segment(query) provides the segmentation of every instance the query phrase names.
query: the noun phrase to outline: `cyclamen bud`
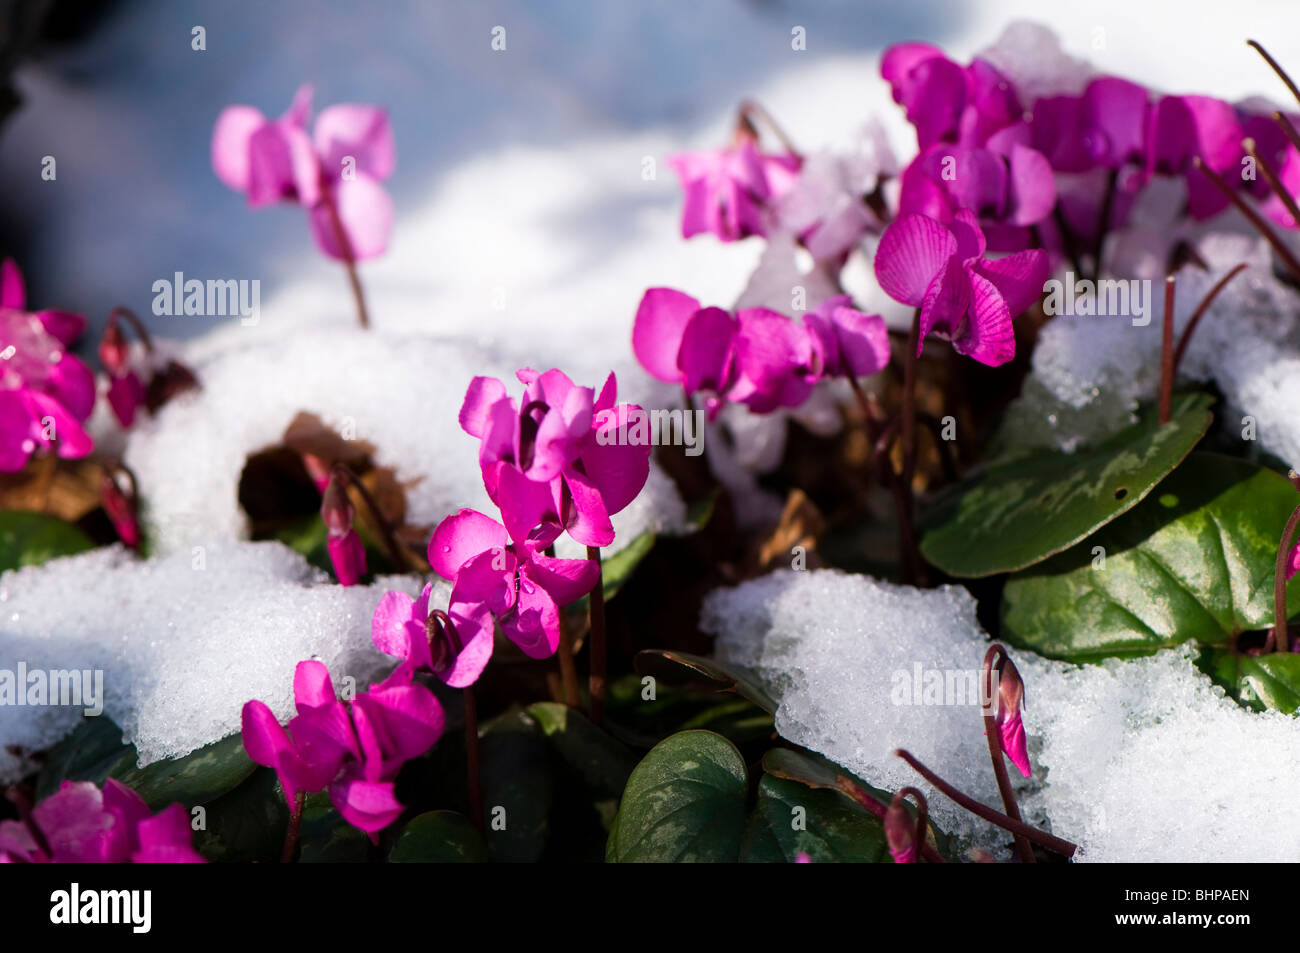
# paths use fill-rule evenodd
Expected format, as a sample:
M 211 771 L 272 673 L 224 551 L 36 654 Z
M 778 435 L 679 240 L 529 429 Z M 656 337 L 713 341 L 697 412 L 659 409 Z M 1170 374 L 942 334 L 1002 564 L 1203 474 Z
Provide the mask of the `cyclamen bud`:
M 140 541 L 139 527 L 136 515 L 136 497 L 133 480 L 125 469 L 119 466 L 106 471 L 101 482 L 101 504 L 124 544 L 133 549 L 138 548 Z M 124 489 L 118 479 L 120 473 L 127 477 L 128 487 Z
M 352 529 L 352 525 L 355 518 L 355 509 L 337 477 L 332 477 L 324 491 L 321 509 L 321 515 L 331 536 L 340 537 L 347 535 Z
M 1016 667 L 1009 657 L 1003 655 L 998 665 L 998 707 L 995 719 L 1000 733 L 1003 751 L 1025 778 L 1031 776 L 1031 769 L 1027 752 L 1026 734 L 1020 713 L 1024 703 L 1024 685 Z
M 925 821 L 924 798 L 913 789 L 905 788 L 896 793 L 886 811 L 883 823 L 887 844 L 890 853 L 896 863 L 917 863 L 917 831 Z M 918 818 L 915 820 L 907 808 L 906 799 L 907 793 L 914 793 L 922 807 Z
M 321 513 L 328 532 L 327 546 L 338 582 L 344 586 L 356 585 L 366 573 L 366 560 L 364 547 L 357 532 L 352 527 L 355 511 L 339 479 L 334 476 L 324 491 Z
M 115 315 L 110 317 L 105 327 L 98 349 L 100 360 L 109 374 L 115 377 L 122 376 L 126 369 L 128 354 L 128 346 L 125 336 L 118 325 Z

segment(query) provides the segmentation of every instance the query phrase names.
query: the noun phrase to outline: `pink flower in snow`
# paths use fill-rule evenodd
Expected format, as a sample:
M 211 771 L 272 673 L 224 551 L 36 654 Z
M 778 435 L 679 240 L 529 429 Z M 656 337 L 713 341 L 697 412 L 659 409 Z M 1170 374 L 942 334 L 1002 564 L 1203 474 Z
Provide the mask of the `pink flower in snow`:
M 609 439 L 640 407 L 617 403 L 617 380 L 611 373 L 597 396 L 591 388 L 578 386 L 557 368 L 542 373 L 526 368 L 517 375 L 526 390 L 519 404 L 507 395 L 505 384 L 496 378 L 477 377 L 472 380 L 458 418 L 464 431 L 480 439 L 480 462 L 488 495 L 499 508 L 511 538 L 528 541 L 540 550 L 550 545 L 562 531 L 586 546 L 607 546 L 615 539 L 610 517 L 625 508 L 639 493 L 648 477 L 651 446 Z
M 0 822 L 0 863 L 204 863 L 204 859 L 192 849 L 190 816 L 181 804 L 172 804 L 155 816 L 138 793 L 113 779 L 106 780 L 101 791 L 94 783 L 63 781 L 59 790 L 38 804 L 24 822 L 8 820 Z
M 400 591 L 388 591 L 381 599 L 372 618 L 372 641 L 381 652 L 403 659 L 389 681 L 409 683 L 417 671 L 430 671 L 451 687 L 464 688 L 474 683 L 487 665 L 493 650 L 494 622 L 491 614 L 483 604 L 452 604 L 448 613 L 428 609 L 433 584 L 426 584 L 419 596 L 414 598 Z
M 244 747 L 254 762 L 275 769 L 289 805 L 293 805 L 298 793 L 328 789 L 331 801 L 347 822 L 375 837 L 375 833 L 395 821 L 405 808 L 395 797 L 393 782 L 404 763 L 427 752 L 440 738 L 446 720 L 440 704 L 430 691 L 420 684 L 384 683 L 356 696 L 348 706 L 337 698 L 326 666 L 310 659 L 299 663 L 293 680 L 297 715 L 282 727 L 266 704 L 253 699 L 245 704 L 241 718 Z
M 887 333 L 882 317 L 855 311 L 846 295 L 830 297 L 804 319 L 803 325 L 765 308 L 740 309 L 734 316 L 721 308 L 701 306 L 695 298 L 670 288 L 651 288 L 642 297 L 634 323 L 633 349 L 643 367 L 657 379 L 681 384 L 688 395 L 702 391 L 709 395 L 705 402 L 712 420 L 727 401 L 743 403 L 756 413 L 768 413 L 782 407 L 801 406 L 822 376 L 866 376 L 884 368 L 889 356 Z
M 452 619 L 479 619 L 483 610 L 497 618 L 505 635 L 531 658 L 546 658 L 555 653 L 560 637 L 559 608 L 589 592 L 599 579 L 600 568 L 592 560 L 555 558 L 541 554 L 537 544 L 525 537 L 513 539 L 506 527 L 476 510 L 464 509 L 440 522 L 429 545 L 428 560 L 436 573 L 454 582 L 449 606 Z
M 11 259 L 0 262 L 0 472 L 21 471 L 34 451 L 52 449 L 62 458 L 86 457 L 94 443 L 82 425 L 92 412 L 95 396 L 94 376 L 87 365 L 65 350 L 84 330 L 84 319 L 77 315 L 56 311 L 26 312 L 25 291 L 21 273 Z
M 1016 351 L 1012 320 L 1037 300 L 1050 273 L 1047 255 L 1042 249 L 1030 249 L 999 259 L 985 259 L 986 241 L 973 213 L 963 208 L 947 226 L 927 216 L 915 213 L 899 217 L 885 232 L 876 253 L 875 272 L 882 289 L 896 300 L 921 309 L 918 354 L 931 331 L 950 338 L 955 350 L 991 367 L 1011 361 Z
M 392 200 L 380 184 L 391 175 L 395 167 L 395 144 L 386 109 L 370 105 L 340 104 L 322 109 L 309 135 L 306 127 L 311 110 L 312 87 L 300 87 L 289 110 L 278 119 L 268 119 L 254 107 L 243 105 L 226 107 L 216 122 L 210 151 L 215 174 L 230 188 L 246 193 L 250 206 L 259 207 L 284 201 L 300 204 L 309 210 L 312 234 L 319 248 L 332 258 L 349 262 L 380 256 L 386 249 L 393 218 Z
M 684 153 L 670 157 L 668 162 L 678 175 L 685 197 L 682 221 L 682 234 L 685 239 L 703 233 L 712 233 L 725 243 L 751 236 L 767 233 L 767 210 L 791 189 L 798 175 L 801 162 L 795 155 L 772 155 L 760 153 L 751 138 L 743 136 L 738 144 L 729 149 Z

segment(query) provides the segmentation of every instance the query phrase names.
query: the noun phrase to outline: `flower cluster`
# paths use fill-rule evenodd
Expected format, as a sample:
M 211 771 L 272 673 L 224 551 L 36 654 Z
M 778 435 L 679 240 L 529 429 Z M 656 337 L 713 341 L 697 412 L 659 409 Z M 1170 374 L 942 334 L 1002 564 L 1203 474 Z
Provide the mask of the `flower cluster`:
M 394 780 L 404 763 L 425 753 L 441 736 L 445 719 L 441 706 L 430 690 L 411 681 L 408 669 L 401 669 L 381 684 L 357 694 L 348 705 L 338 699 L 327 669 L 321 662 L 309 660 L 298 663 L 294 677 L 294 692 L 297 715 L 282 727 L 267 705 L 255 699 L 244 704 L 241 721 L 244 747 L 254 762 L 275 769 L 287 800 L 292 807 L 299 793 L 314 793 L 328 788 L 330 800 L 346 821 L 373 836 L 391 823 L 404 811 L 394 792 Z
M 108 779 L 101 789 L 93 783 L 64 781 L 59 790 L 36 805 L 24 821 L 0 821 L 0 863 L 204 863 L 203 858 L 192 848 L 190 816 L 182 805 L 174 803 L 154 816 L 141 796 L 114 779 Z
M 706 406 L 712 420 L 727 402 L 742 403 L 758 414 L 802 405 L 820 379 L 830 377 L 859 377 L 876 373 L 889 362 L 888 334 L 882 317 L 854 310 L 847 294 L 829 297 L 799 323 L 766 308 L 741 309 L 734 314 L 717 307 L 702 307 L 696 298 L 669 288 L 651 288 L 644 294 L 637 311 L 633 332 L 633 349 L 640 363 L 654 378 L 681 385 L 687 395 L 706 392 Z
M 0 263 L 0 472 L 19 472 L 38 449 L 55 452 L 63 458 L 79 458 L 90 454 L 94 443 L 82 425 L 91 414 L 95 399 L 95 382 L 92 370 L 67 350 L 83 331 L 86 323 L 81 316 L 56 310 L 26 311 L 26 294 L 21 272 L 11 259 Z

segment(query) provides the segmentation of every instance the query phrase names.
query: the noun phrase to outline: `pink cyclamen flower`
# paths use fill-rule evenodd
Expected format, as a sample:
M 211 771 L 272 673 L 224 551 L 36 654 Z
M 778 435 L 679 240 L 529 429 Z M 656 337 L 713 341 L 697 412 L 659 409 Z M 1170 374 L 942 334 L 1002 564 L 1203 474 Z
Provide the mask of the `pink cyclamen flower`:
M 353 526 L 355 510 L 337 478 L 332 478 L 326 487 L 322 498 L 321 515 L 327 529 L 327 546 L 339 585 L 348 586 L 356 585 L 364 577 L 367 568 L 364 545 Z
M 957 351 L 991 367 L 1011 361 L 1016 351 L 1012 319 L 1025 311 L 1040 295 L 1050 272 L 1046 253 L 1040 249 L 1025 250 L 1000 259 L 985 259 L 985 238 L 970 210 L 960 210 L 948 227 L 920 213 L 900 217 L 885 232 L 876 253 L 875 270 L 880 286 L 895 300 L 921 309 L 918 354 L 931 331 L 948 337 Z
M 356 696 L 348 706 L 337 698 L 327 669 L 318 661 L 300 661 L 293 677 L 297 715 L 282 727 L 266 704 L 253 699 L 245 704 L 241 717 L 244 747 L 254 762 L 275 769 L 289 805 L 293 805 L 299 792 L 311 793 L 328 788 L 331 801 L 346 821 L 373 836 L 398 818 L 404 808 L 395 795 L 393 782 L 404 763 L 427 752 L 440 738 L 446 720 L 440 704 L 429 690 L 420 684 L 382 684 Z
M 743 403 L 756 413 L 768 413 L 782 407 L 801 406 L 821 376 L 863 376 L 880 370 L 889 360 L 887 332 L 881 316 L 863 314 L 850 307 L 848 296 L 832 296 L 806 317 L 802 325 L 778 313 L 764 308 L 742 309 L 734 316 L 719 307 L 702 308 L 695 298 L 670 288 L 651 288 L 642 297 L 634 323 L 633 349 L 644 369 L 658 379 L 681 384 L 688 395 L 704 391 L 710 419 L 714 419 L 726 401 Z
M 997 251 L 1019 251 L 1031 245 L 1032 237 L 1029 228 L 1048 218 L 1056 205 L 1057 191 L 1052 169 L 1046 157 L 1029 145 L 1030 129 L 1022 123 L 1000 129 L 982 147 L 939 143 L 920 153 L 902 173 L 898 214 L 921 213 L 948 224 L 960 209 L 970 209 L 985 226 Z
M 628 418 L 642 412 L 636 405 L 617 404 L 617 380 L 611 372 L 598 395 L 590 388 L 578 386 L 556 368 L 544 373 L 525 368 L 516 374 L 526 391 L 518 404 L 507 395 L 505 384 L 496 378 L 476 377 L 471 381 L 458 418 L 465 432 L 480 439 L 480 463 L 488 495 L 499 508 L 511 538 L 530 541 L 539 549 L 550 545 L 562 531 L 584 546 L 607 546 L 615 539 L 610 517 L 623 509 L 637 496 L 648 478 L 651 446 L 610 438 Z
M 140 795 L 114 779 L 106 780 L 102 790 L 91 782 L 63 781 L 58 791 L 37 804 L 25 822 L 0 821 L 0 863 L 204 863 L 204 859 L 192 849 L 190 816 L 181 804 L 172 804 L 154 816 Z
M 246 193 L 251 206 L 259 207 L 284 201 L 300 204 L 309 210 L 312 234 L 319 248 L 332 258 L 351 262 L 375 257 L 385 252 L 393 220 L 392 200 L 380 184 L 390 176 L 395 168 L 396 150 L 387 111 L 373 105 L 337 104 L 320 111 L 309 136 L 307 126 L 311 111 L 312 87 L 301 86 L 289 110 L 278 119 L 269 119 L 253 106 L 238 105 L 225 108 L 215 124 L 211 148 L 212 165 L 220 180 L 234 190 Z
M 130 347 L 113 313 L 106 324 L 98 349 L 101 362 L 109 376 L 110 383 L 107 392 L 107 399 L 114 414 L 123 428 L 130 428 L 134 422 L 137 410 L 146 403 L 146 388 L 140 376 L 130 363 Z
M 1194 167 L 1193 160 L 1199 159 L 1209 168 L 1228 180 L 1237 179 L 1242 150 L 1243 129 L 1236 109 L 1229 103 L 1207 96 L 1164 96 L 1157 101 L 1150 114 L 1147 141 L 1147 170 L 1159 174 L 1185 176 L 1188 190 L 1188 214 L 1197 221 L 1209 218 L 1228 208 L 1229 201 L 1206 176 Z
M 587 594 L 599 579 L 599 567 L 591 560 L 555 558 L 541 554 L 536 544 L 525 538 L 514 540 L 503 525 L 476 510 L 464 509 L 440 522 L 429 545 L 428 560 L 436 573 L 452 581 L 451 616 L 458 618 L 485 610 L 498 620 L 504 634 L 531 658 L 546 658 L 555 653 L 560 637 L 559 608 Z
M 889 48 L 881 59 L 881 75 L 890 84 L 894 100 L 905 108 L 908 120 L 916 127 L 919 147 L 923 150 L 938 142 L 983 145 L 992 134 L 1022 118 L 1022 109 L 1016 91 L 1008 79 L 984 59 L 975 59 L 968 68 L 951 61 L 938 47 L 920 43 L 902 43 Z
M 391 677 L 396 682 L 409 682 L 417 671 L 429 670 L 451 687 L 464 688 L 474 683 L 487 665 L 493 650 L 494 623 L 491 613 L 481 604 L 452 604 L 444 620 L 435 613 L 432 619 L 429 607 L 432 584 L 426 584 L 419 596 L 414 598 L 400 591 L 388 591 L 381 599 L 372 618 L 372 641 L 380 651 L 403 660 Z
M 772 155 L 760 153 L 751 137 L 743 137 L 738 144 L 729 149 L 684 153 L 670 157 L 668 162 L 678 175 L 685 197 L 682 221 L 682 234 L 685 239 L 703 233 L 712 233 L 725 243 L 767 232 L 766 212 L 794 185 L 801 165 L 800 159 L 793 155 Z
M 95 398 L 95 380 L 88 366 L 66 350 L 85 327 L 81 316 L 57 311 L 26 312 L 25 291 L 21 273 L 10 259 L 0 263 L 0 472 L 20 471 L 37 449 L 53 450 L 62 458 L 86 457 L 93 448 L 93 441 L 82 425 L 91 413 Z

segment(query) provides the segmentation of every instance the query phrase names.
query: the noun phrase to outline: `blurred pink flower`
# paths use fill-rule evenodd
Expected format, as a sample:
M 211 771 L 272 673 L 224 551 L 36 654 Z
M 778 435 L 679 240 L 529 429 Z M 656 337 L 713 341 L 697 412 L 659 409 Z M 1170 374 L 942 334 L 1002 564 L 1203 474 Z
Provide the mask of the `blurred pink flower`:
M 396 160 L 394 137 L 386 110 L 372 105 L 337 104 L 320 111 L 309 136 L 307 126 L 311 111 L 312 89 L 306 85 L 299 89 L 289 110 L 278 119 L 269 119 L 253 106 L 237 105 L 225 108 L 216 121 L 211 148 L 212 165 L 220 180 L 234 190 L 244 192 L 253 208 L 285 201 L 300 204 L 309 210 L 312 234 L 319 248 L 332 258 L 350 262 L 375 257 L 385 252 L 393 220 L 392 200 L 380 184 L 392 174 Z

